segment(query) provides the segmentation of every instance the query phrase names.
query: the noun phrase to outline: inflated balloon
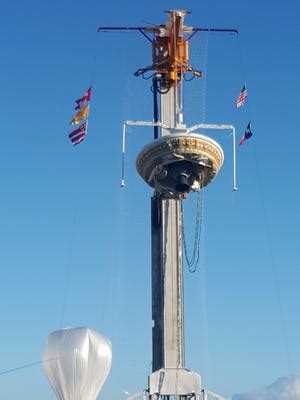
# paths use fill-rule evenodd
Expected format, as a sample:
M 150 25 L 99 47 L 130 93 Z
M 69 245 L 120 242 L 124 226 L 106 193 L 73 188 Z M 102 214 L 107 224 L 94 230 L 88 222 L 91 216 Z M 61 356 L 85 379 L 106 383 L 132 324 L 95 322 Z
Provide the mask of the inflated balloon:
M 109 373 L 111 366 L 112 354 L 110 341 L 102 335 L 94 331 L 87 328 L 79 327 L 81 328 L 69 328 L 56 331 L 51 333 L 48 337 L 43 358 L 43 364 L 44 370 L 51 385 L 59 400 L 95 400 L 101 389 Z

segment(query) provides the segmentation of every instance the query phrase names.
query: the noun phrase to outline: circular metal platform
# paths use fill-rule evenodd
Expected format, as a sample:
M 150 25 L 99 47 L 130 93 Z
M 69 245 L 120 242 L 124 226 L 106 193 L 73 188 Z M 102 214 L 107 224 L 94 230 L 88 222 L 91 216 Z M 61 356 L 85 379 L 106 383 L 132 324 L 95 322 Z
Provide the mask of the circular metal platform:
M 220 145 L 212 139 L 206 136 L 195 133 L 177 133 L 164 136 L 145 146 L 138 155 L 136 162 L 136 168 L 141 177 L 152 187 L 161 193 L 164 197 L 171 198 L 178 198 L 181 196 L 185 196 L 191 191 L 199 191 L 203 187 L 210 183 L 222 166 L 224 159 L 224 154 Z

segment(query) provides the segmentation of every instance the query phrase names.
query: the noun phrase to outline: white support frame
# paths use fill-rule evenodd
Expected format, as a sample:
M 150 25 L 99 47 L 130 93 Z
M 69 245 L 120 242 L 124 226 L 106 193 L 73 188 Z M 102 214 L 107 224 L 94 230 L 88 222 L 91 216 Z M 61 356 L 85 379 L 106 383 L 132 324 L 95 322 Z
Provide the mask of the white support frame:
M 232 132 L 232 142 L 233 162 L 233 191 L 237 191 L 238 190 L 237 185 L 236 162 L 236 135 L 235 128 L 233 125 L 217 124 L 198 124 L 186 129 L 188 134 L 198 129 L 205 129 L 224 130 L 228 130 Z
M 125 187 L 125 158 L 126 138 L 126 130 L 127 126 L 143 126 L 148 127 L 146 126 L 152 127 L 156 127 L 154 126 L 160 127 L 165 129 L 169 129 L 169 127 L 159 122 L 143 121 L 126 121 L 123 123 L 122 140 L 122 166 L 121 187 Z
M 149 395 L 147 391 L 145 390 L 143 390 L 136 393 L 131 394 L 129 393 L 125 393 L 125 400 L 133 400 L 139 397 L 143 397 L 143 400 L 147 400 L 149 399 Z
M 228 399 L 215 393 L 211 391 L 206 389 L 202 389 L 201 391 L 203 400 L 209 400 L 209 398 L 213 398 L 215 400 L 228 400 Z M 131 394 L 127 392 L 125 392 L 125 400 L 133 400 L 139 397 L 143 397 L 143 400 L 149 400 L 149 394 L 146 390 L 142 390 L 142 391 L 135 393 Z M 188 396 L 191 400 L 192 398 L 196 399 L 195 395 L 192 394 Z M 160 396 L 158 396 L 159 400 Z
M 227 400 L 227 399 L 219 395 L 218 395 L 215 393 L 206 389 L 204 389 L 201 391 L 203 395 L 203 400 L 208 400 L 209 396 L 210 397 L 216 400 Z
M 170 133 L 176 133 L 177 129 L 179 132 L 184 132 L 182 126 L 175 128 L 171 128 L 160 122 L 142 121 L 126 121 L 123 123 L 122 140 L 122 166 L 121 187 L 125 187 L 125 162 L 126 140 L 127 126 L 136 126 L 155 127 L 159 127 L 170 131 Z M 199 129 L 227 130 L 232 131 L 232 141 L 233 163 L 233 191 L 238 191 L 237 183 L 236 160 L 236 133 L 234 125 L 216 124 L 208 124 L 202 123 L 200 124 L 196 124 L 189 128 L 185 128 L 187 135 Z

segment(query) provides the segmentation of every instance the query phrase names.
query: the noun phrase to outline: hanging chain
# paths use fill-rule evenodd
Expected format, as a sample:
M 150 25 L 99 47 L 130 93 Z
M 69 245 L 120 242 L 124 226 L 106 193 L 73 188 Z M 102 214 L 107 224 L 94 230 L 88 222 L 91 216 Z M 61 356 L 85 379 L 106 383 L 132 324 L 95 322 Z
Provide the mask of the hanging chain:
M 182 234 L 184 251 L 185 259 L 187 263 L 188 267 L 190 273 L 195 273 L 197 269 L 199 263 L 200 255 L 200 245 L 202 233 L 203 215 L 203 189 L 197 193 L 196 214 L 195 234 L 194 237 L 193 252 L 190 258 L 188 254 L 186 240 L 185 232 L 184 215 L 183 204 L 181 201 L 182 215 Z

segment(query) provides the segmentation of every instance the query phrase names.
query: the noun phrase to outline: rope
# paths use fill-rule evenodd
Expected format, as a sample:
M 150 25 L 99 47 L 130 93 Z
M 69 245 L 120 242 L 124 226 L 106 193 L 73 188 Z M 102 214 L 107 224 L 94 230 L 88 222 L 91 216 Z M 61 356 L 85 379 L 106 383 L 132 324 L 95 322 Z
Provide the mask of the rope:
M 71 233 L 69 241 L 68 250 L 68 256 L 66 265 L 65 278 L 65 282 L 63 294 L 62 308 L 59 327 L 62 328 L 64 327 L 66 313 L 69 293 L 71 273 L 73 264 L 74 254 L 74 244 L 76 240 L 78 228 L 78 209 L 76 206 L 73 213 L 73 220 L 71 226 Z
M 208 30 L 206 37 L 206 39 L 204 43 L 204 47 L 203 66 L 203 95 L 202 110 L 202 115 L 201 115 L 203 123 L 205 122 L 206 118 L 206 103 L 207 83 L 207 75 L 208 67 L 207 69 L 208 61 L 208 50 L 209 36 L 209 32 Z
M 116 194 L 116 203 L 114 207 L 114 217 L 112 220 L 111 229 L 114 239 L 111 251 L 112 251 L 110 261 L 106 263 L 104 273 L 106 277 L 106 283 L 104 291 L 104 294 L 99 314 L 99 327 L 111 326 L 110 331 L 110 338 L 113 343 L 120 341 L 120 332 L 117 326 L 117 321 L 122 308 L 121 297 L 115 293 L 121 293 L 122 285 L 121 269 L 124 249 L 125 221 L 126 192 L 119 188 Z
M 199 263 L 200 255 L 200 244 L 202 235 L 203 215 L 203 189 L 197 193 L 196 212 L 196 218 L 193 250 L 191 258 L 188 254 L 185 231 L 184 222 L 184 211 L 182 202 L 181 201 L 182 221 L 182 231 L 183 243 L 185 259 L 187 263 L 188 267 L 190 273 L 195 273 L 197 269 Z
M 239 34 L 237 35 L 236 35 L 238 50 L 240 65 L 241 70 L 243 79 L 246 86 L 246 78 L 245 65 L 243 59 L 242 47 L 241 46 Z M 247 102 L 249 100 L 248 98 Z
M 18 371 L 22 369 L 30 368 L 30 367 L 42 364 L 48 362 L 55 360 L 53 359 L 49 359 L 47 360 L 42 360 L 35 362 L 27 364 L 13 368 L 1 371 L 0 372 L 0 376 L 4 375 Z
M 257 155 L 256 150 L 255 143 L 253 149 L 257 177 L 259 192 L 261 199 L 265 229 L 267 238 L 267 243 L 269 252 L 271 267 L 278 307 L 281 325 L 282 334 L 285 348 L 287 361 L 289 369 L 291 374 L 293 373 L 290 350 L 289 348 L 284 314 L 282 302 L 277 271 L 271 239 L 269 224 L 263 192 L 261 181 Z
M 287 332 L 284 313 L 279 285 L 279 281 L 277 271 L 271 239 L 270 231 L 266 207 L 264 198 L 263 187 L 261 181 L 261 177 L 257 154 L 256 150 L 255 141 L 253 141 L 253 153 L 257 179 L 259 192 L 262 206 L 265 229 L 267 238 L 267 242 L 274 285 L 278 306 L 278 310 L 281 327 L 282 334 L 286 355 L 287 362 L 291 375 L 293 371 L 291 359 L 291 355 L 288 342 Z M 237 40 L 240 63 L 245 85 L 246 85 L 246 77 L 245 68 L 243 60 L 243 55 L 239 35 L 237 35 Z M 251 100 L 249 103 L 249 95 L 247 101 L 248 106 L 250 121 L 252 120 L 251 115 Z
M 209 32 L 200 35 L 198 39 L 193 39 L 193 45 L 190 49 L 190 54 L 189 58 L 191 59 L 193 64 L 196 63 L 195 68 L 202 70 L 202 78 L 197 79 L 185 77 L 185 81 L 189 81 L 184 87 L 184 99 L 185 119 L 189 120 L 189 124 L 194 124 L 204 122 L 206 118 L 206 94 L 208 56 L 208 52 Z
M 15 372 L 19 370 L 31 367 L 37 365 L 41 364 L 44 361 L 40 361 L 36 362 L 28 364 L 21 366 L 20 366 L 10 369 L 2 371 L 0 371 L 0 376 L 14 372 Z
M 62 329 L 64 324 L 67 305 L 69 291 L 71 271 L 72 267 L 74 247 L 74 242 L 76 234 L 76 230 L 78 227 L 78 210 L 76 207 L 74 210 L 72 227 L 71 236 L 69 244 L 68 257 L 65 280 L 65 285 L 63 294 L 62 309 L 59 325 Z M 97 54 L 98 42 L 96 42 L 94 48 L 94 52 L 93 50 L 94 55 L 91 61 L 90 84 L 90 88 L 94 86 L 97 68 Z

